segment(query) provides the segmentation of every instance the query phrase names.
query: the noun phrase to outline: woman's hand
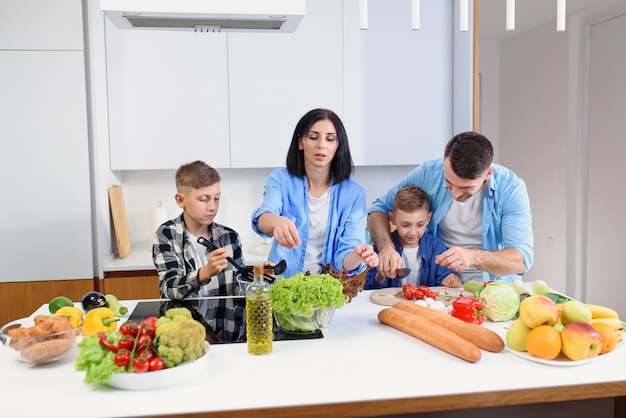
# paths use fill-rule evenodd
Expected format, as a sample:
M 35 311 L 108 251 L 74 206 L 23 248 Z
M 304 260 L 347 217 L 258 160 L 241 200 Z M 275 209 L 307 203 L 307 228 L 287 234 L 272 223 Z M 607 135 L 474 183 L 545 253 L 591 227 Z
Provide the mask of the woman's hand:
M 370 267 L 377 267 L 379 263 L 379 259 L 378 255 L 374 250 L 372 245 L 358 244 L 360 245 L 355 246 L 354 252 L 357 254 L 361 261 L 366 263 Z
M 283 246 L 287 248 L 294 249 L 298 247 L 301 243 L 297 229 L 295 225 L 291 220 L 283 216 L 279 216 L 274 218 L 274 227 L 273 232 L 274 240 Z

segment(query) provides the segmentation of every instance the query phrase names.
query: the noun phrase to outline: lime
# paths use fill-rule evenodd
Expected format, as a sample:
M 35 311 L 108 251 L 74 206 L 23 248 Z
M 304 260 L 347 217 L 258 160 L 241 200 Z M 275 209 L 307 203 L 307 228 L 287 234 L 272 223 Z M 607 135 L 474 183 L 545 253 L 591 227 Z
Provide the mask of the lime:
M 72 300 L 67 297 L 63 296 L 57 296 L 50 301 L 49 305 L 49 309 L 50 313 L 54 314 L 60 308 L 64 306 L 74 306 Z

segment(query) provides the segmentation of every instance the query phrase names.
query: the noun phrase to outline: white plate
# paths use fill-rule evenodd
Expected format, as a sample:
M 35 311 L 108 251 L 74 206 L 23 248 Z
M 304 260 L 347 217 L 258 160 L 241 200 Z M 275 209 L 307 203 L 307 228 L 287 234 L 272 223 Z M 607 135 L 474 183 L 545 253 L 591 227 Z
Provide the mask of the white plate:
M 513 354 L 519 357 L 535 362 L 555 366 L 567 367 L 584 365 L 607 357 L 619 350 L 624 345 L 624 341 L 620 341 L 615 349 L 607 353 L 587 359 L 574 361 L 569 359 L 562 352 L 555 360 L 547 360 L 534 357 L 528 353 L 515 350 L 506 345 L 506 349 Z
M 118 389 L 131 390 L 149 390 L 158 389 L 175 386 L 193 381 L 193 378 L 204 372 L 208 359 L 209 343 L 206 343 L 205 355 L 196 360 L 187 364 L 152 372 L 140 373 L 117 373 L 112 376 L 107 383 L 110 386 Z

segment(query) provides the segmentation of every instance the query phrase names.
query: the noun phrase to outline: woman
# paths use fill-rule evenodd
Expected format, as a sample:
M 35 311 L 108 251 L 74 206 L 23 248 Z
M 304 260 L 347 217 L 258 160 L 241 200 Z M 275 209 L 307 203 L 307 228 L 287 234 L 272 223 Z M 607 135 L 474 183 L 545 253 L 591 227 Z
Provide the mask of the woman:
M 252 228 L 261 236 L 274 238 L 268 261 L 276 263 L 284 258 L 287 262 L 287 269 L 283 276 L 290 277 L 299 272 L 319 273 L 322 265 L 331 264 L 334 270 L 346 270 L 350 273 L 361 273 L 368 265 L 375 268 L 378 264 L 378 257 L 371 245 L 364 244 L 366 220 L 365 190 L 357 181 L 350 178 L 353 168 L 346 131 L 339 117 L 329 109 L 314 109 L 305 114 L 296 125 L 286 160 L 287 167 L 274 170 L 267 179 L 262 205 L 252 213 Z

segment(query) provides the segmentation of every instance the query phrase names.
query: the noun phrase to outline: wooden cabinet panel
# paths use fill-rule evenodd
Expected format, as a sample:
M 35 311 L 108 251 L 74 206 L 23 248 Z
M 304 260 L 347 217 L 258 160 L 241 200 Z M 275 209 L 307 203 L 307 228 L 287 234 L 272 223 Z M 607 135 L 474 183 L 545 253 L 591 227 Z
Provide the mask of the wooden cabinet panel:
M 0 283 L 0 323 L 4 324 L 15 319 L 31 315 L 34 311 L 42 305 L 50 302 L 50 300 L 57 296 L 65 296 L 76 302 L 80 302 L 85 293 L 94 290 L 94 283 L 93 279 L 82 279 L 78 280 L 48 281 L 19 282 Z
M 105 278 L 100 282 L 101 292 L 105 294 L 110 293 L 114 295 L 120 300 L 139 299 L 156 299 L 160 298 L 158 286 L 158 274 L 154 271 L 145 270 L 147 271 L 127 272 L 109 272 L 105 273 Z

